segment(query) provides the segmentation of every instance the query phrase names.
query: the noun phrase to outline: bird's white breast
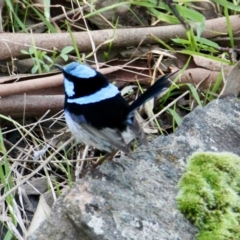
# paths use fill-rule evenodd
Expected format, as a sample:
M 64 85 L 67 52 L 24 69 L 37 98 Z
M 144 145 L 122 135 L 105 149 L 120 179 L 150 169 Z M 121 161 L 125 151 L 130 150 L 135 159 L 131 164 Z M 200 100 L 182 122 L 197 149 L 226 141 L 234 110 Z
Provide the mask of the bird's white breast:
M 110 152 L 114 151 L 115 147 L 110 143 L 102 138 L 97 137 L 99 136 L 94 136 L 81 126 L 82 125 L 73 120 L 70 113 L 66 110 L 65 111 L 65 119 L 69 129 L 74 137 L 79 141 L 87 145 L 94 146 L 95 148 L 109 152 Z

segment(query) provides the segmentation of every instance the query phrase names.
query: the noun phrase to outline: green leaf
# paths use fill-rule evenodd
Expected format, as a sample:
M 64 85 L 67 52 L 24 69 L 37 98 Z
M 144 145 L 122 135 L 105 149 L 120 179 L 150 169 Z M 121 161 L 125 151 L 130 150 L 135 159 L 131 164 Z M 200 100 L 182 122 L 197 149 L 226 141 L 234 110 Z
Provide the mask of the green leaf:
M 170 113 L 177 124 L 178 126 L 181 125 L 182 121 L 182 120 L 178 113 L 172 109 L 170 107 L 167 111 Z
M 45 64 L 44 63 L 43 67 L 45 70 L 45 72 L 49 72 L 50 70 L 50 69 L 49 65 Z
M 65 61 L 69 60 L 68 59 L 68 55 L 60 54 L 60 55 L 64 60 Z
M 183 50 L 178 52 L 181 52 L 179 53 L 186 54 L 192 56 L 198 56 L 205 57 L 209 59 L 211 59 L 215 61 L 219 61 L 218 62 L 230 65 L 231 62 L 228 60 L 222 59 L 218 57 L 212 56 L 208 54 L 201 53 L 188 50 Z
M 45 64 L 44 61 L 38 58 L 34 58 L 34 61 L 39 64 Z
M 47 53 L 44 51 L 38 51 L 39 58 L 43 59 L 44 57 Z
M 31 69 L 31 73 L 34 74 L 38 71 L 39 66 L 37 65 L 33 65 L 35 66 Z
M 155 15 L 158 19 L 158 20 L 172 24 L 179 24 L 179 20 L 174 16 L 172 16 L 168 14 L 166 14 L 162 12 L 158 11 L 154 8 L 149 8 L 148 11 Z
M 25 50 L 21 50 L 22 55 L 23 54 L 30 55 L 30 53 L 29 52 Z
M 104 51 L 104 60 L 107 61 L 109 60 L 109 56 L 108 52 Z
M 196 41 L 200 43 L 204 44 L 208 46 L 210 46 L 214 48 L 219 48 L 219 45 L 217 43 L 205 38 L 200 37 L 200 38 L 195 37 Z
M 196 22 L 200 22 L 201 23 L 205 21 L 205 17 L 200 13 L 195 10 L 188 8 L 184 6 L 178 5 L 176 5 L 177 10 L 179 11 L 180 15 L 185 16 L 183 17 L 191 20 L 192 20 Z
M 192 93 L 194 98 L 199 106 L 202 106 L 202 104 L 197 91 L 195 87 L 191 84 L 187 83 L 189 84 L 186 84 L 189 88 Z
M 36 49 L 34 48 L 36 47 L 31 47 L 29 48 L 29 52 L 31 55 L 35 54 Z
M 197 31 L 196 29 L 197 33 L 197 38 L 199 39 L 205 27 L 205 21 L 203 21 L 199 23 L 197 27 Z
M 177 38 L 176 39 L 172 39 L 172 41 L 176 43 L 185 45 L 185 44 L 189 45 L 190 44 L 189 40 L 185 39 L 181 39 Z
M 52 57 L 51 59 L 48 55 L 45 55 L 44 58 L 45 59 L 50 63 L 53 63 Z
M 238 5 L 236 5 L 231 2 L 224 0 L 214 0 L 214 2 L 228 8 L 229 9 L 235 10 L 236 11 L 240 11 L 240 6 Z
M 201 45 L 201 50 L 205 50 L 210 52 L 210 54 L 216 53 L 220 52 L 214 48 L 210 47 L 211 46 Z
M 74 47 L 72 46 L 66 46 L 66 47 L 62 49 L 61 54 L 67 54 L 74 50 Z
M 51 20 L 50 19 L 50 0 L 44 0 L 44 14 L 46 18 L 47 21 Z

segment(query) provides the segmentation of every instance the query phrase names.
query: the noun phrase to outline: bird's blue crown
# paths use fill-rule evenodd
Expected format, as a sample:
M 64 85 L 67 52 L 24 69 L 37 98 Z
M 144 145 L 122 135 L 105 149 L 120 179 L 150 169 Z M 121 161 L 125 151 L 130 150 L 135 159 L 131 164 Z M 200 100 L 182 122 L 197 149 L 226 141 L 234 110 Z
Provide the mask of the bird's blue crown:
M 88 66 L 83 64 L 81 64 L 77 62 L 72 62 L 64 67 L 63 69 L 65 73 L 69 74 L 78 78 L 86 79 L 91 78 L 97 75 L 97 72 L 95 70 Z

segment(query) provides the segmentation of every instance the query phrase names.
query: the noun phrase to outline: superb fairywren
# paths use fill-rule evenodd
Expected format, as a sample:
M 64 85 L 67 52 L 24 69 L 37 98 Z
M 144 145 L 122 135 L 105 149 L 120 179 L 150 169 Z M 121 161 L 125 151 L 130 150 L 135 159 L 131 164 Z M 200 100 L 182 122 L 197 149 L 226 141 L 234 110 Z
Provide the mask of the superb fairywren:
M 156 82 L 130 105 L 126 101 L 121 95 L 117 87 L 113 84 L 109 83 L 105 76 L 88 66 L 77 62 L 73 62 L 63 67 L 56 65 L 63 73 L 64 77 L 65 101 L 64 109 L 66 122 L 70 130 L 76 139 L 88 145 L 91 145 L 98 149 L 111 153 L 119 149 L 127 153 L 130 151 L 129 143 L 135 138 L 138 138 L 141 143 L 147 145 L 147 140 L 145 134 L 134 116 L 134 111 L 144 103 L 157 95 L 166 91 L 170 85 L 168 78 L 172 74 L 163 76 Z

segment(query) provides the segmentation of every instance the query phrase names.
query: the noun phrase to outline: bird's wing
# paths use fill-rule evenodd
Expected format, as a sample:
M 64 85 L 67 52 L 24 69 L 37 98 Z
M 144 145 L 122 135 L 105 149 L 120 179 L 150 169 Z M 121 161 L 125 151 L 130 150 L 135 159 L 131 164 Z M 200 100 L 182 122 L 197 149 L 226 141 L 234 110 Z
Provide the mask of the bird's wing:
M 72 120 L 78 124 L 84 129 L 91 134 L 94 139 L 95 136 L 95 140 L 91 141 L 97 143 L 97 139 L 103 140 L 99 144 L 99 146 L 104 145 L 104 141 L 105 142 L 109 143 L 107 147 L 110 150 L 114 151 L 116 149 L 115 148 L 123 151 L 127 153 L 131 152 L 130 151 L 128 144 L 126 144 L 120 131 L 116 129 L 108 128 L 104 128 L 100 130 L 87 123 L 86 118 L 82 115 L 78 115 L 70 113 L 67 114 L 70 114 Z M 113 144 L 113 147 L 109 146 Z M 101 150 L 101 148 L 98 149 Z
M 89 124 L 85 123 L 81 123 L 81 127 L 83 127 L 83 128 L 94 136 L 98 137 L 108 142 L 118 149 L 123 151 L 124 152 L 129 153 L 130 151 L 129 147 L 125 142 L 120 131 L 116 129 L 108 128 L 104 128 L 100 130 L 97 129 Z

